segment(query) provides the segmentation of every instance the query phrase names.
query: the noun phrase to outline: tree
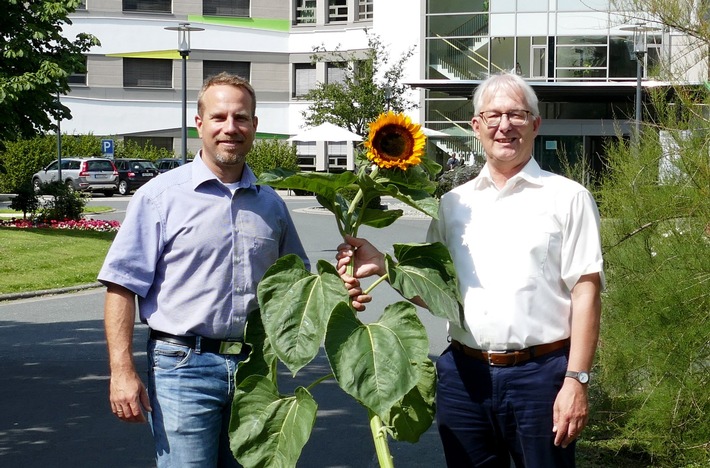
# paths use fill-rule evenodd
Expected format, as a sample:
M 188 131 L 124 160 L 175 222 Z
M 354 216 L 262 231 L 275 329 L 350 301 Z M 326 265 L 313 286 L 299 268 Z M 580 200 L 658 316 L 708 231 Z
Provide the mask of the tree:
M 71 118 L 70 110 L 59 103 L 57 94 L 69 92 L 68 78 L 72 73 L 85 71 L 85 62 L 82 54 L 100 42 L 90 34 L 79 34 L 73 40 L 62 36 L 62 26 L 72 23 L 67 15 L 72 12 L 82 3 L 78 0 L 6 0 L 0 20 L 0 35 L 3 45 L 0 57 L 0 140 L 13 140 L 20 137 L 30 138 L 55 127 L 56 120 Z
M 362 136 L 368 132 L 368 124 L 388 108 L 397 113 L 417 107 L 404 96 L 408 88 L 401 82 L 406 62 L 414 54 L 414 48 L 410 48 L 392 63 L 386 47 L 376 35 L 368 35 L 368 49 L 363 52 L 343 52 L 338 50 L 329 52 L 322 46 L 316 47 L 312 58 L 313 62 L 326 62 L 343 69 L 343 79 L 332 83 L 319 82 L 316 87 L 307 93 L 303 98 L 312 102 L 307 110 L 302 113 L 307 126 L 315 126 L 327 122 L 343 127 Z
M 612 0 L 612 7 L 619 11 L 626 12 L 631 16 L 635 16 L 641 21 L 645 21 L 650 17 L 655 19 L 662 24 L 706 43 L 710 42 L 710 24 L 708 20 L 710 4 L 709 0 L 676 0 L 672 1 L 664 0 Z
M 710 459 L 710 367 L 710 298 L 708 286 L 710 274 L 710 168 L 708 150 L 710 143 L 710 122 L 702 118 L 697 91 L 689 95 L 679 95 L 674 107 L 665 104 L 666 95 L 654 96 L 658 114 L 654 123 L 646 126 L 638 147 L 619 140 L 608 149 L 608 173 L 601 182 L 600 209 L 604 217 L 603 230 L 605 265 L 607 280 L 598 364 L 597 411 L 592 423 L 606 427 L 602 438 L 615 437 L 621 449 L 642 453 L 662 466 L 706 466 Z M 661 130 L 666 138 L 658 138 Z M 703 101 L 710 100 L 707 92 Z

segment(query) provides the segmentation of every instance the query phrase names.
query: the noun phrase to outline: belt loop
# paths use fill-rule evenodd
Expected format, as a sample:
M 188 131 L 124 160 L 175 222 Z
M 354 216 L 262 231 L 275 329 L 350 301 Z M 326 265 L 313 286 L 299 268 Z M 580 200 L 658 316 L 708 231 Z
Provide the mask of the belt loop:
M 198 335 L 195 338 L 195 346 L 194 350 L 197 354 L 201 354 L 201 343 L 202 337 Z

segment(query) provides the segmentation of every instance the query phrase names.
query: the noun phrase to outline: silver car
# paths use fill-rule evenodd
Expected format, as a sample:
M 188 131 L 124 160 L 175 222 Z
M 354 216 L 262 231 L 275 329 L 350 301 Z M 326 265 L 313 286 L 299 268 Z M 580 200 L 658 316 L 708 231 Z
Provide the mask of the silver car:
M 110 197 L 117 191 L 119 178 L 118 171 L 111 160 L 102 158 L 76 158 L 61 158 L 61 181 L 73 190 L 91 192 L 100 192 Z M 43 184 L 59 180 L 59 161 L 55 160 L 43 169 L 35 173 L 32 177 L 32 182 L 35 192 L 40 193 Z

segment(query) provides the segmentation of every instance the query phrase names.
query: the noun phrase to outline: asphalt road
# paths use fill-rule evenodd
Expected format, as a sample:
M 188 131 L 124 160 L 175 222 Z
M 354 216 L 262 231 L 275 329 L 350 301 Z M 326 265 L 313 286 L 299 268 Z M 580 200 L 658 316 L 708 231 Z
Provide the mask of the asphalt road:
M 107 393 L 108 381 L 107 363 L 102 323 L 103 289 L 93 289 L 82 292 L 5 302 L 0 303 L 0 466 L 29 468 L 62 467 L 120 468 L 153 466 L 151 434 L 148 425 L 130 425 L 117 421 L 110 412 Z M 377 467 L 365 410 L 331 382 L 316 386 L 312 392 L 320 405 L 316 425 L 299 463 L 299 467 Z M 311 209 L 318 204 L 310 197 L 285 197 L 307 252 L 313 264 L 319 259 L 333 261 L 339 238 L 333 217 Z M 445 466 L 436 429 L 431 428 L 417 444 L 390 442 L 390 449 L 398 467 L 436 467 Z M 423 242 L 428 224 L 425 218 L 400 219 L 391 227 L 379 230 L 364 228 L 360 232 L 383 250 L 390 252 L 393 242 Z M 447 344 L 444 322 L 423 311 L 420 316 L 429 332 L 431 354 L 434 359 Z M 321 355 L 293 381 L 285 372 L 281 380 L 284 387 L 307 384 L 325 373 L 328 361 Z M 386 285 L 381 285 L 374 292 L 374 301 L 361 317 L 366 322 L 375 319 L 384 306 L 401 298 Z M 90 203 L 113 206 L 115 211 L 100 218 L 121 220 L 129 197 L 97 198 Z M 145 355 L 146 327 L 137 323 L 134 350 L 140 372 L 146 371 Z

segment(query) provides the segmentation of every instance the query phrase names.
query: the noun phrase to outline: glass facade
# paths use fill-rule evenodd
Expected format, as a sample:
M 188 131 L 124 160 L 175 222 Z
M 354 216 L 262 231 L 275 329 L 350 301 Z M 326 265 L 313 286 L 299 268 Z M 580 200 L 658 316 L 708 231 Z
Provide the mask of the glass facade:
M 632 36 L 623 34 L 614 22 L 609 0 L 497 0 L 491 1 L 427 0 L 425 54 L 426 59 L 425 78 L 429 80 L 479 80 L 503 71 L 518 74 L 542 90 L 559 84 L 556 93 L 539 92 L 544 123 L 535 146 L 535 156 L 543 167 L 557 172 L 561 170 L 561 154 L 571 163 L 580 158 L 589 158 L 593 166 L 602 166 L 599 161 L 603 146 L 599 141 L 613 133 L 613 119 L 633 119 L 633 88 L 609 98 L 602 92 L 589 93 L 585 88 L 587 83 L 598 85 L 614 85 L 620 82 L 635 83 L 637 72 L 636 57 L 630 51 Z M 451 87 L 433 88 L 426 92 L 424 126 L 453 136 L 435 142 L 441 153 L 461 153 L 470 162 L 482 156 L 482 150 L 469 125 L 473 113 L 471 97 L 475 84 L 469 90 L 455 90 Z M 661 62 L 662 38 L 661 33 L 648 37 L 649 49 L 642 69 L 645 78 L 657 73 Z M 603 129 L 603 121 L 608 121 L 608 129 Z

